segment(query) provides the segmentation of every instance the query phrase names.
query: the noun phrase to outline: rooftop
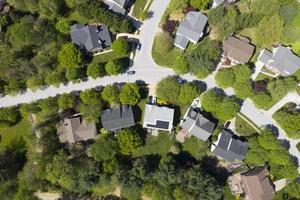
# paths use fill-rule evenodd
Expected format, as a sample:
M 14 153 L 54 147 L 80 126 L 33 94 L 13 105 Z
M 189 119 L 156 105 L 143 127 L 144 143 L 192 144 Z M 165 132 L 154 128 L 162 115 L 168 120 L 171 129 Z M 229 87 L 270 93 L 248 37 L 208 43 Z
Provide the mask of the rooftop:
M 231 162 L 236 161 L 241 161 L 245 158 L 248 148 L 248 143 L 241 140 L 235 135 L 231 133 L 227 130 L 223 129 L 221 134 L 219 135 L 218 140 L 213 146 L 212 144 L 212 153 L 226 160 Z
M 87 122 L 79 117 L 75 117 L 73 118 L 66 118 L 60 122 L 57 129 L 57 133 L 59 137 L 59 140 L 63 143 L 67 142 L 72 143 L 79 141 L 83 141 L 91 139 L 94 139 L 97 133 L 95 123 L 91 122 Z
M 134 126 L 135 124 L 133 112 L 132 107 L 129 105 L 124 105 L 116 109 L 109 109 L 102 111 L 101 116 L 101 121 L 104 128 L 108 130 L 115 130 L 127 127 Z
M 146 128 L 158 129 L 162 130 L 171 131 L 173 124 L 174 113 L 174 109 L 166 107 L 162 107 L 154 105 L 146 104 L 144 118 L 143 126 Z
M 246 63 L 249 61 L 253 54 L 255 49 L 255 47 L 251 44 L 234 36 L 229 36 L 229 37 L 223 44 L 223 55 L 232 59 L 240 63 Z

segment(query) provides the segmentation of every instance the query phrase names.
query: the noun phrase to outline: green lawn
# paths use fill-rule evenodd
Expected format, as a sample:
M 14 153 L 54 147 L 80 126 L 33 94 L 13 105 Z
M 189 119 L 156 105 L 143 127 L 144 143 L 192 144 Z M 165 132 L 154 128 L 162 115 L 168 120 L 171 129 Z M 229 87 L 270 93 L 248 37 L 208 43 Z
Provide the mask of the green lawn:
M 296 146 L 299 152 L 300 152 L 300 141 Z
M 110 60 L 114 60 L 116 59 L 128 57 L 128 55 L 121 55 L 113 51 L 110 52 L 94 56 L 93 61 L 94 62 L 101 63 L 105 63 L 109 61 Z
M 273 77 L 260 73 L 259 73 L 256 79 L 255 80 L 255 81 L 268 79 L 269 80 L 273 78 Z
M 257 132 L 249 123 L 239 116 L 237 115 L 235 119 L 235 125 L 236 131 L 240 134 L 244 136 L 249 136 L 255 133 L 257 133 Z
M 136 152 L 134 156 L 139 157 L 137 156 L 145 155 L 156 154 L 160 155 L 164 155 L 168 153 L 170 149 L 171 146 L 175 143 L 174 139 L 172 139 L 170 134 L 165 132 L 160 132 L 158 136 L 149 136 L 147 137 L 145 146 L 140 147 Z
M 138 18 L 141 19 L 143 16 L 143 11 L 145 6 L 147 2 L 147 0 L 136 0 L 134 4 L 133 15 Z
M 186 138 L 184 143 L 182 145 L 182 151 L 184 151 L 188 152 L 194 157 L 197 159 L 200 159 L 207 155 L 207 154 L 209 150 L 209 144 L 200 140 L 197 138 L 193 136 L 189 137 L 191 138 Z
M 26 142 L 26 135 L 30 133 L 29 132 L 31 128 L 31 124 L 28 118 L 23 118 L 17 125 L 10 127 L 4 128 L 0 128 L 0 134 L 1 138 L 0 143 L 0 151 L 1 151 L 6 147 L 15 142 L 21 139 L 22 140 L 24 139 Z
M 162 55 L 160 51 L 156 48 L 158 42 L 159 42 L 155 36 L 154 42 L 152 48 L 152 55 L 153 59 L 158 65 L 168 67 L 172 67 L 173 64 L 177 57 L 181 54 L 180 50 L 174 47 L 175 48 L 171 49 L 168 53 Z

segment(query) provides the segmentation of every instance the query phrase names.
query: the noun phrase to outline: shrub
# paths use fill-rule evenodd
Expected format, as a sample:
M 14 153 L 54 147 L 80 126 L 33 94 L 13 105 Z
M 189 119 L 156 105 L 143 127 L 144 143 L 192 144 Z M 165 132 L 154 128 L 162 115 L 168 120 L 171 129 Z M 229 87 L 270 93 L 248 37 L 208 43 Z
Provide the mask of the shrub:
M 113 51 L 114 51 L 120 55 L 127 55 L 129 50 L 129 48 L 128 41 L 126 39 L 122 38 L 119 38 L 113 42 L 112 47 Z
M 175 20 L 167 20 L 162 26 L 163 31 L 170 33 L 173 33 L 175 29 L 177 24 Z

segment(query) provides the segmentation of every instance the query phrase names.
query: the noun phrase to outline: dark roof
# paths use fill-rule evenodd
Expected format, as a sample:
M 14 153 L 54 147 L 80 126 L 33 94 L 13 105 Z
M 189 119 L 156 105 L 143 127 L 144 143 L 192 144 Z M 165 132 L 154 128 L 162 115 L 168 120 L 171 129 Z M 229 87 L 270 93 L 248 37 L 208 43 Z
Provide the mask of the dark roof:
M 108 130 L 116 130 L 122 128 L 129 127 L 135 125 L 133 111 L 131 106 L 129 105 L 124 105 L 116 109 L 109 109 L 102 111 L 101 116 L 101 120 L 103 127 L 104 128 Z
M 246 194 L 249 198 L 251 200 L 271 200 L 273 197 L 275 193 L 274 188 L 269 178 L 269 173 L 266 167 L 255 167 L 255 168 L 248 171 L 242 174 L 242 183 Z
M 111 39 L 110 34 L 107 27 L 104 25 L 99 26 L 99 27 L 95 25 L 89 25 L 75 24 L 71 26 L 71 36 L 72 42 L 82 48 L 86 49 L 87 51 L 91 51 L 99 49 L 101 50 L 111 45 Z
M 219 136 L 218 140 L 215 145 L 216 145 L 212 152 L 217 156 L 218 156 L 228 161 L 234 162 L 232 161 L 238 160 L 240 161 L 244 159 L 246 155 L 248 149 L 248 145 L 247 143 L 242 141 L 235 135 L 224 129 L 223 129 L 221 134 Z

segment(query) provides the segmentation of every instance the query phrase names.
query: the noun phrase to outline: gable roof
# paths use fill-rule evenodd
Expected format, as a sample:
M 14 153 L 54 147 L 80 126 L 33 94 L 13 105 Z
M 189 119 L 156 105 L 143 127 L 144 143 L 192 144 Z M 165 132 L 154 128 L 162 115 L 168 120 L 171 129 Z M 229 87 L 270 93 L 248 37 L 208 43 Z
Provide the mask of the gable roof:
M 229 38 L 225 41 L 223 43 L 223 55 L 227 57 L 229 57 L 241 63 L 247 63 L 253 55 L 255 47 L 253 45 L 234 36 L 229 36 Z
M 197 42 L 200 38 L 202 35 L 208 19 L 205 15 L 200 12 L 190 11 L 186 16 L 184 20 L 181 21 L 176 33 L 176 36 L 174 44 L 179 47 L 184 48 L 188 45 L 188 41 Z
M 111 45 L 111 38 L 108 29 L 105 25 L 102 25 L 98 27 L 95 25 L 89 25 L 75 24 L 71 26 L 71 36 L 72 42 L 82 48 L 84 48 L 88 51 L 92 51 L 96 49 L 103 49 Z
M 95 138 L 97 132 L 95 123 L 88 123 L 84 120 L 81 120 L 80 117 L 75 117 L 73 118 L 66 118 L 60 122 L 60 123 L 57 129 L 57 133 L 61 142 L 63 143 L 67 142 L 72 143 L 79 141 L 82 141 Z
M 135 125 L 134 117 L 132 107 L 129 105 L 124 105 L 116 109 L 109 109 L 102 111 L 101 116 L 101 121 L 104 128 L 108 130 L 115 130 L 123 128 L 128 127 Z
M 265 64 L 277 69 L 281 74 L 293 74 L 298 70 L 300 69 L 300 58 L 294 54 L 293 53 L 290 48 L 280 45 L 280 46 L 274 49 L 272 53 L 269 51 L 264 49 L 260 54 L 258 58 L 258 60 L 264 63 Z
M 244 159 L 246 155 L 248 148 L 248 143 L 244 142 L 237 138 L 237 136 L 231 133 L 224 129 L 223 129 L 221 134 L 219 135 L 218 140 L 212 147 L 212 153 L 228 161 L 232 162 L 236 160 L 240 161 Z
M 250 200 L 271 200 L 273 197 L 275 193 L 274 188 L 268 177 L 269 173 L 266 167 L 255 167 L 255 168 L 248 171 L 242 174 L 242 182 L 245 192 L 248 196 Z
M 146 104 L 145 109 L 144 119 L 143 123 L 143 127 L 148 128 L 164 130 L 171 131 L 173 124 L 174 113 L 174 109 L 166 107 L 162 107 L 154 105 Z
M 202 140 L 205 141 L 209 138 L 213 131 L 215 126 L 215 124 L 203 116 L 200 112 L 196 112 L 193 108 L 190 108 L 188 112 L 187 116 L 185 120 L 182 124 L 181 127 L 189 132 L 189 133 Z

